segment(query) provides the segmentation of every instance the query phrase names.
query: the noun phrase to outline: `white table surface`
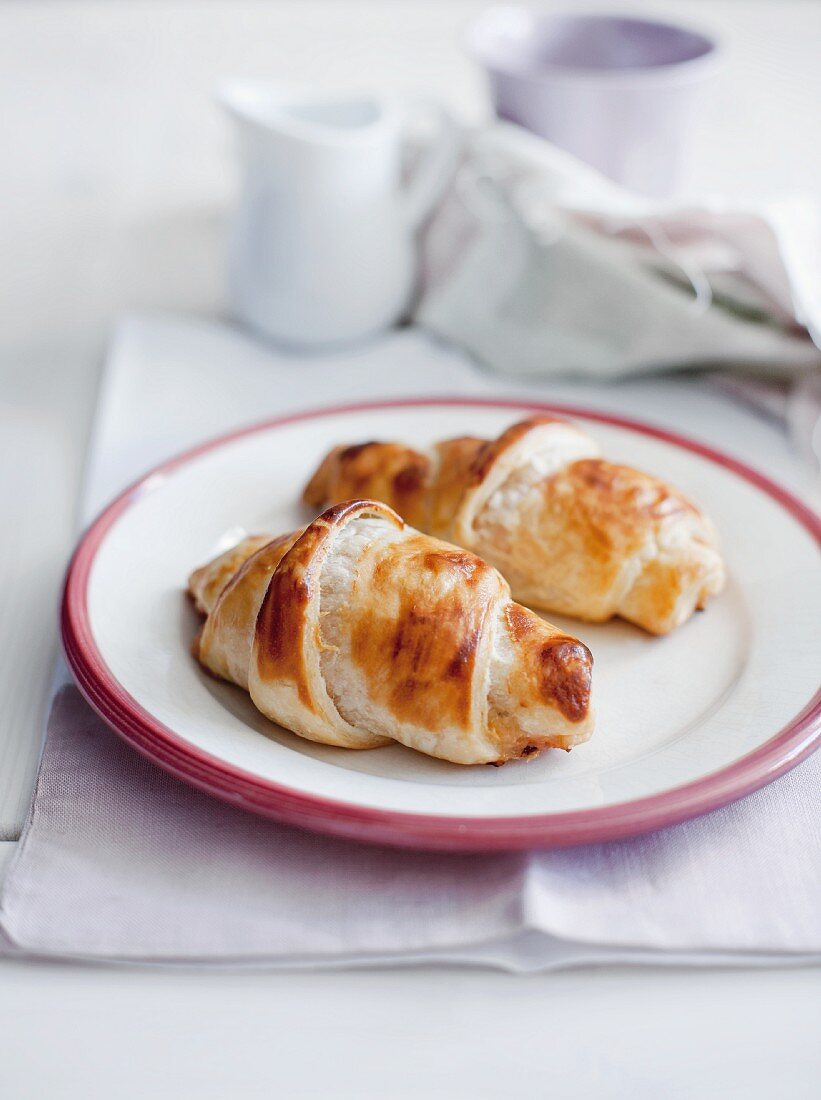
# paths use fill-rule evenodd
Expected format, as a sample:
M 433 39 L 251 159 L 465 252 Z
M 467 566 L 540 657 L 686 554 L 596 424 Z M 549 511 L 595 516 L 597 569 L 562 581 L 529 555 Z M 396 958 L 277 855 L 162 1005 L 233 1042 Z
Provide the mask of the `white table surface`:
M 471 120 L 486 111 L 481 81 L 458 50 L 462 28 L 481 2 L 300 2 L 120 3 L 0 4 L 0 77 L 6 157 L 0 187 L 0 433 L 18 460 L 0 469 L 0 505 L 10 520 L 0 557 L 6 620 L 26 624 L 4 639 L 0 675 L 0 789 L 17 791 L 0 822 L 0 863 L 11 856 L 31 787 L 47 678 L 54 651 L 54 607 L 62 566 L 74 535 L 74 507 L 103 349 L 113 321 L 122 310 L 154 306 L 222 312 L 221 227 L 231 180 L 225 130 L 210 103 L 210 90 L 219 76 L 247 73 L 337 88 L 365 87 L 438 96 Z M 816 1096 L 818 1079 L 819 971 L 598 970 L 523 978 L 475 970 L 389 970 L 316 974 L 222 973 L 96 968 L 6 961 L 0 963 L 0 1097 L 218 1096 L 429 1097 L 539 1096 L 582 1097 Z M 801 191 L 821 196 L 821 142 L 807 140 L 821 95 L 821 5 L 811 2 L 692 2 L 641 5 L 707 24 L 727 35 L 731 48 L 720 92 L 701 120 L 681 188 L 759 197 Z M 13 723 L 32 729 L 27 751 L 3 756 L 3 732 Z

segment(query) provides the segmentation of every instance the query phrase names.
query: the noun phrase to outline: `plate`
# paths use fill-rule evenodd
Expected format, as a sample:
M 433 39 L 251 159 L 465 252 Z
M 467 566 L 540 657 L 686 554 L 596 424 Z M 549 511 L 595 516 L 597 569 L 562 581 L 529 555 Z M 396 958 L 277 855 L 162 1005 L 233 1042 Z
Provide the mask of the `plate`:
M 351 838 L 404 846 L 456 850 L 510 849 L 601 841 L 656 829 L 719 807 L 758 788 L 793 766 L 816 746 L 821 730 L 821 693 L 818 689 L 818 616 L 821 605 L 821 523 L 802 503 L 751 469 L 698 443 L 641 423 L 582 409 L 524 402 L 463 399 L 415 399 L 310 411 L 259 424 L 206 443 L 158 467 L 118 497 L 87 530 L 68 569 L 62 608 L 62 636 L 67 660 L 84 694 L 111 727 L 158 764 L 190 783 L 235 804 L 288 823 Z M 320 457 L 336 442 L 394 438 L 420 445 L 458 434 L 492 435 L 532 411 L 569 416 L 598 438 L 608 458 L 650 471 L 682 488 L 710 513 L 718 526 L 729 568 L 728 588 L 706 611 L 666 638 L 654 638 L 621 621 L 595 626 L 553 616 L 553 620 L 585 641 L 594 652 L 598 721 L 593 740 L 569 753 L 552 752 L 500 768 L 462 767 L 429 758 L 398 745 L 362 753 L 312 744 L 266 721 L 240 689 L 208 678 L 188 653 L 199 620 L 182 591 L 188 573 L 245 531 L 281 532 L 306 523 L 299 492 Z

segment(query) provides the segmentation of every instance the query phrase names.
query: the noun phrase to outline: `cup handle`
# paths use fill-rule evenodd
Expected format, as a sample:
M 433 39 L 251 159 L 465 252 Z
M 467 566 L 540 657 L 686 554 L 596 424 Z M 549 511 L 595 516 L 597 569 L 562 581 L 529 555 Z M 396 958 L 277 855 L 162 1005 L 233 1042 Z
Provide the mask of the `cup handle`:
M 444 192 L 456 169 L 461 149 L 461 132 L 455 121 L 443 107 L 429 101 L 415 101 L 407 106 L 408 117 L 413 113 L 426 112 L 435 118 L 437 131 L 426 151 L 422 154 L 410 180 L 405 186 L 403 195 L 405 212 L 409 224 L 415 229 L 423 222 Z

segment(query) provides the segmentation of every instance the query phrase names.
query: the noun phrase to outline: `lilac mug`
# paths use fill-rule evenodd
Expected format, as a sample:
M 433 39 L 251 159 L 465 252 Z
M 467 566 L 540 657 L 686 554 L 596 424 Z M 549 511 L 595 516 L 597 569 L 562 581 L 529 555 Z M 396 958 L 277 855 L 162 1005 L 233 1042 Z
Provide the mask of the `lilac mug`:
M 718 41 L 704 33 L 671 24 L 628 16 L 549 14 L 511 5 L 493 8 L 482 14 L 469 31 L 468 50 L 486 69 L 497 115 L 527 128 L 587 162 L 626 187 L 647 194 L 667 194 L 674 185 L 694 101 L 694 92 L 714 69 L 718 54 Z

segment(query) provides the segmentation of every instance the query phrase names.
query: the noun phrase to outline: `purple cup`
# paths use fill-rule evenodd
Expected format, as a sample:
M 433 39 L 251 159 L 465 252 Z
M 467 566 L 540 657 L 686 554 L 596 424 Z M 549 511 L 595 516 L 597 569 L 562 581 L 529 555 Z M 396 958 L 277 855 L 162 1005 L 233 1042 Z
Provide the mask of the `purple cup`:
M 719 53 L 717 40 L 703 33 L 676 25 L 627 16 L 551 14 L 516 6 L 502 6 L 485 11 L 469 30 L 468 50 L 486 69 L 497 116 L 523 126 L 577 156 L 628 188 L 647 194 L 666 194 L 674 186 L 697 90 L 715 68 Z

